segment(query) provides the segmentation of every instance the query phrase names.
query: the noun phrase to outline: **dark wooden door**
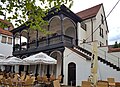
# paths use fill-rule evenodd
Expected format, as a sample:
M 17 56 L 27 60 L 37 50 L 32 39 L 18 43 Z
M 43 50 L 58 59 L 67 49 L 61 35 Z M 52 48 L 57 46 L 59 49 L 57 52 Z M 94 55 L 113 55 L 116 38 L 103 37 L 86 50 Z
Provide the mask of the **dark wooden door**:
M 76 86 L 76 64 L 74 63 L 69 63 L 68 66 L 68 85 Z

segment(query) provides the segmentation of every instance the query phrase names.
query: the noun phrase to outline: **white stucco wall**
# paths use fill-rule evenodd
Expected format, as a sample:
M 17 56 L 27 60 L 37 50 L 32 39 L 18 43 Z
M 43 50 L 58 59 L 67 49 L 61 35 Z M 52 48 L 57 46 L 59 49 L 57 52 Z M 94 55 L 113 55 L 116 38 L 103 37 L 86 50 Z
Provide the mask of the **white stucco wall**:
M 102 63 L 102 62 L 97 63 L 99 64 L 98 67 L 98 79 L 101 80 L 108 80 L 106 79 L 110 77 L 115 78 L 115 81 L 119 81 L 120 83 L 120 71 L 116 71 L 116 69 L 111 68 L 113 67 L 107 66 L 107 65 Z
M 76 85 L 80 85 L 82 80 L 87 80 L 87 79 L 90 74 L 90 62 L 85 60 L 86 59 L 81 56 L 73 52 L 67 48 L 65 48 L 64 55 L 64 60 L 63 58 L 64 64 L 63 65 L 64 69 L 63 67 L 64 79 L 64 83 L 62 84 L 67 85 L 68 83 L 68 64 L 72 62 L 74 62 L 76 65 Z
M 80 43 L 83 43 L 83 39 L 85 39 L 87 34 L 87 33 L 83 28 L 82 30 L 81 25 L 78 21 L 77 25 L 77 29 L 78 41 L 78 45 L 80 45 Z
M 0 35 L 0 53 L 5 55 L 6 56 L 11 56 L 12 54 L 13 49 L 12 46 L 13 48 L 12 44 L 5 43 L 1 43 L 2 37 L 1 33 Z M 8 36 L 7 35 L 7 37 L 8 37 Z
M 108 40 L 108 39 L 107 24 L 105 20 L 104 23 L 105 24 L 101 24 L 101 16 L 102 13 L 103 17 L 103 21 L 105 17 L 103 8 L 102 5 L 98 12 L 96 16 L 92 18 L 90 18 L 86 20 L 84 20 L 84 22 L 86 25 L 87 31 L 86 29 L 85 33 L 81 32 L 81 30 L 77 31 L 82 33 L 78 33 L 82 35 L 80 36 L 81 35 L 77 35 L 81 37 L 77 37 L 81 39 L 80 40 L 84 39 L 85 38 L 87 41 L 85 42 L 89 42 L 92 41 L 92 28 L 94 33 L 93 34 L 93 41 L 98 40 L 100 46 L 100 42 L 104 44 L 101 46 L 106 46 L 106 40 Z M 103 37 L 100 36 L 100 28 L 98 28 L 100 24 L 102 25 L 101 26 L 101 27 L 103 30 Z M 78 28 L 80 29 L 80 24 Z M 107 31 L 107 35 L 106 33 Z M 83 39 L 83 35 L 84 37 Z
M 80 86 L 82 81 L 85 80 L 87 80 L 89 75 L 90 75 L 91 69 L 90 71 L 91 61 L 88 61 L 84 58 L 78 54 L 74 52 L 73 53 L 70 49 L 66 48 L 65 49 L 64 53 L 64 57 L 63 62 L 64 60 L 63 68 L 64 80 L 63 84 L 66 85 L 68 84 L 68 64 L 72 62 L 74 62 L 76 65 L 76 86 Z M 112 77 L 115 78 L 115 81 L 120 81 L 120 71 L 116 71 L 116 69 L 114 69 L 111 67 L 107 65 L 102 63 L 103 62 L 98 62 L 98 80 L 107 80 L 108 77 Z

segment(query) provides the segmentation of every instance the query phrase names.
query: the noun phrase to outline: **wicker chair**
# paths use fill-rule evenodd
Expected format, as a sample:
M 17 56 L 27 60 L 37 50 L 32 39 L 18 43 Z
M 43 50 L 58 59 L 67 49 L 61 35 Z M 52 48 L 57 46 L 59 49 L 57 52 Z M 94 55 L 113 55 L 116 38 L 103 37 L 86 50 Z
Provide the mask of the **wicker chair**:
M 113 78 L 107 78 L 108 83 L 110 87 L 115 87 L 115 79 Z
M 91 87 L 91 82 L 87 81 L 82 81 L 82 83 L 81 87 Z
M 2 86 L 7 87 L 8 83 L 7 85 L 7 80 L 4 78 L 1 79 Z
M 108 84 L 108 82 L 106 81 L 98 81 L 97 83 L 97 87 L 109 87 Z
M 16 84 L 15 85 L 10 77 L 9 79 L 8 77 L 7 82 L 8 87 L 17 87 Z
M 59 80 L 54 80 L 53 82 L 53 86 L 56 87 L 60 87 L 60 83 Z
M 55 76 L 53 75 L 50 76 L 50 81 L 54 81 L 55 80 Z
M 22 85 L 22 87 L 33 87 L 34 83 L 34 79 L 32 78 L 30 78 L 26 80 Z
M 63 75 L 58 75 L 57 81 L 58 79 L 59 81 L 60 82 L 61 82 L 62 76 Z

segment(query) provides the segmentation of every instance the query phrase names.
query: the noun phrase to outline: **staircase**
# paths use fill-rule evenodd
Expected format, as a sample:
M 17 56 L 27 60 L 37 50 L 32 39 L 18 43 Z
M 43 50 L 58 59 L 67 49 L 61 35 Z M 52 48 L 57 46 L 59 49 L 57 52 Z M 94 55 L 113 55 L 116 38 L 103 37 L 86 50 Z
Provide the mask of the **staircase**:
M 77 46 L 73 47 L 75 48 L 70 48 L 71 50 L 84 57 L 85 58 L 87 59 L 85 60 L 91 60 L 92 52 L 89 51 L 81 47 Z M 101 56 L 98 56 L 98 60 L 103 63 L 113 68 L 113 69 L 117 69 L 115 70 L 120 71 L 120 67 L 119 67 L 116 65 L 105 59 L 100 57 Z

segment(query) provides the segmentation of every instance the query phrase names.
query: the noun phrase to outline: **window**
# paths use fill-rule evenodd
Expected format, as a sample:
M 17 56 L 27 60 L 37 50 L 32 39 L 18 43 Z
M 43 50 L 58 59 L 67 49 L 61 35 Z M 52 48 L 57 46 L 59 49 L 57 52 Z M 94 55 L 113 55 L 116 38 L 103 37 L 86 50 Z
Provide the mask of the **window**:
M 12 38 L 10 37 L 8 37 L 8 44 L 12 44 Z
M 106 30 L 106 36 L 108 32 Z
M 5 43 L 6 43 L 7 37 L 6 36 L 2 36 L 2 41 L 0 42 Z
M 85 31 L 86 29 L 86 24 L 83 22 L 81 22 L 81 29 L 82 27 Z
M 106 40 L 106 45 L 108 45 L 108 40 Z
M 101 41 L 100 43 L 100 47 L 104 45 Z
M 101 24 L 104 24 L 104 21 L 102 13 L 101 16 Z
M 99 27 L 100 31 L 100 36 L 103 38 L 104 37 L 103 32 L 103 27 L 102 29 L 100 25 Z

